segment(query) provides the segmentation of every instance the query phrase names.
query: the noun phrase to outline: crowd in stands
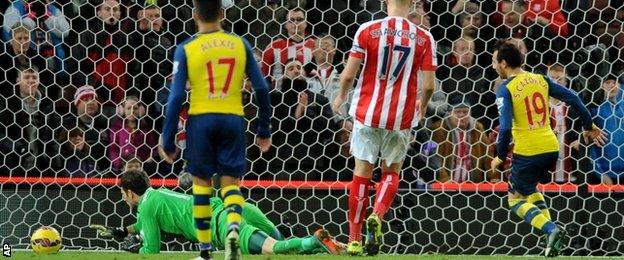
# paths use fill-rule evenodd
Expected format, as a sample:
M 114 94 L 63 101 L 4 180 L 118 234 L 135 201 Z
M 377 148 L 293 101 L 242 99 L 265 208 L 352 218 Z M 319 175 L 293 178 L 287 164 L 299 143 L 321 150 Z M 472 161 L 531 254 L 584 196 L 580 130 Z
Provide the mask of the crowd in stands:
M 172 54 L 176 45 L 196 33 L 192 18 L 192 1 L 186 0 L 13 0 L 0 3 L 2 26 L 0 50 L 0 176 L 114 177 L 126 168 L 143 168 L 155 176 L 174 177 L 184 170 L 182 159 L 172 166 L 163 162 L 156 153 L 172 71 Z M 502 82 L 491 68 L 492 48 L 496 39 L 505 39 L 519 46 L 526 59 L 525 70 L 546 74 L 561 84 L 576 91 L 591 111 L 597 125 L 609 134 L 609 143 L 603 149 L 586 145 L 580 136 L 581 126 L 573 119 L 576 112 L 560 101 L 551 98 L 551 125 L 561 144 L 560 160 L 544 181 L 567 182 L 624 183 L 624 0 L 504 0 L 500 1 L 438 0 L 416 0 L 408 20 L 431 31 L 437 43 L 438 66 L 436 90 L 427 110 L 427 119 L 413 131 L 413 142 L 404 167 L 403 179 L 406 184 L 429 182 L 499 182 L 507 180 L 508 170 L 497 176 L 488 169 L 495 150 L 498 123 L 495 91 Z M 353 125 L 346 106 L 341 114 L 334 114 L 329 105 L 337 94 L 339 76 L 352 44 L 352 38 L 361 23 L 386 16 L 380 1 L 316 0 L 238 0 L 226 13 L 224 29 L 246 38 L 254 48 L 256 58 L 271 87 L 273 148 L 263 155 L 253 146 L 248 147 L 249 179 L 312 180 L 349 180 L 354 164 L 349 151 L 349 134 Z M 257 110 L 249 82 L 243 87 L 246 116 L 252 130 Z M 184 121 L 187 116 L 183 110 L 178 145 L 184 147 Z M 248 137 L 250 144 L 254 136 L 250 130 Z

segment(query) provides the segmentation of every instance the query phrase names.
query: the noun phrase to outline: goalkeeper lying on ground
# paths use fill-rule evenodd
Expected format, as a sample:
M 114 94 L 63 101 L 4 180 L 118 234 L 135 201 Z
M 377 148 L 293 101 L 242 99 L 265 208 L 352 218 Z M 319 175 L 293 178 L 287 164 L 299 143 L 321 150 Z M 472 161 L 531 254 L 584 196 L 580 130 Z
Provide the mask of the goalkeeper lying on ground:
M 136 223 L 127 227 L 106 227 L 99 225 L 91 225 L 90 227 L 98 230 L 99 236 L 103 238 L 126 238 L 122 244 L 122 249 L 143 254 L 160 253 L 161 232 L 182 236 L 191 242 L 198 242 L 192 211 L 193 203 L 193 196 L 175 192 L 164 188 L 158 189 L 150 188 L 148 175 L 144 171 L 131 170 L 123 173 L 119 183 L 124 201 L 131 207 L 138 207 Z M 242 212 L 244 221 L 240 228 L 240 248 L 243 254 L 307 254 L 327 252 L 333 254 L 339 254 L 339 247 L 345 246 L 333 240 L 329 233 L 323 229 L 317 230 L 314 235 L 303 238 L 292 238 L 285 241 L 278 230 L 255 205 L 245 203 Z M 223 242 L 227 237 L 226 213 L 221 199 L 215 197 L 210 200 L 214 216 L 210 224 L 214 245 L 218 249 L 224 249 Z

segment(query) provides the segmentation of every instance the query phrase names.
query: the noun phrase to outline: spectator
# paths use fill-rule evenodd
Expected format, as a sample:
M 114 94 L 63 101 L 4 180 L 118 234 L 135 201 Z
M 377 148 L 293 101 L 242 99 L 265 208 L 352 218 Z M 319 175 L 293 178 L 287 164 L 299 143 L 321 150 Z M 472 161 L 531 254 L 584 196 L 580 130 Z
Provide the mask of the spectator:
M 534 50 L 529 51 L 530 45 L 526 42 L 534 42 L 528 39 L 528 41 L 521 37 L 514 36 L 506 41 L 517 46 L 522 54 L 524 55 L 525 59 L 524 69 L 529 71 L 533 71 L 538 70 L 538 71 L 546 73 L 547 69 L 542 67 L 542 54 Z M 554 62 L 546 63 L 547 64 L 551 64 Z
M 325 96 L 329 100 L 333 100 L 339 91 L 338 80 L 339 82 L 339 68 L 333 65 L 333 61 L 336 53 L 336 43 L 335 39 L 328 35 L 324 35 L 315 39 L 315 43 L 313 53 L 313 62 L 309 63 L 304 66 L 305 73 L 308 81 L 309 90 L 314 93 Z M 347 112 L 348 106 L 344 106 L 345 110 L 344 113 L 346 116 Z
M 92 19 L 88 25 L 89 29 L 79 34 L 79 43 L 72 47 L 72 70 L 77 72 L 73 76 L 74 85 L 81 86 L 87 83 L 92 86 L 96 86 L 97 95 L 105 108 L 105 114 L 111 114 L 114 109 L 115 105 L 123 100 L 128 83 L 127 78 L 127 70 L 126 65 L 130 60 L 132 53 L 127 44 L 127 35 L 121 28 L 121 8 L 119 2 L 115 0 L 102 0 L 97 7 L 97 19 Z
M 306 20 L 305 11 L 299 8 L 293 8 L 287 14 L 287 19 L 284 27 L 287 34 L 287 38 L 283 38 L 274 41 L 263 51 L 261 68 L 264 75 L 269 76 L 274 80 L 279 80 L 284 73 L 283 64 L 292 59 L 297 59 L 303 64 L 309 63 L 312 59 L 312 54 L 314 47 L 314 39 L 307 38 L 306 31 L 307 25 Z
M 273 91 L 271 98 L 274 108 L 274 116 L 271 123 L 274 128 L 273 140 L 277 146 L 274 154 L 270 152 L 266 154 L 267 158 L 277 157 L 279 159 L 270 161 L 269 166 L 269 172 L 276 173 L 278 178 L 297 179 L 321 179 L 321 170 L 329 169 L 328 158 L 324 157 L 324 146 L 333 141 L 334 134 L 340 127 L 334 120 L 329 101 L 324 96 L 313 93 L 308 88 L 308 84 L 302 73 L 302 64 L 299 60 L 293 59 L 285 65 L 285 75 L 280 82 L 281 91 Z
M 526 8 L 523 17 L 523 22 L 528 28 L 528 34 L 525 36 L 534 40 L 532 48 L 539 56 L 536 61 L 546 64 L 551 64 L 558 61 L 570 62 L 568 49 L 568 55 L 560 55 L 566 45 L 569 31 L 566 18 L 561 11 L 560 0 L 526 0 Z
M 39 73 L 37 67 L 19 67 L 18 72 L 16 93 L 5 100 L 4 98 L 0 99 L 0 142 L 1 150 L 5 160 L 0 171 L 5 172 L 10 172 L 15 175 L 32 174 L 36 176 L 49 175 L 53 169 L 59 169 L 58 160 L 51 160 L 52 155 L 58 152 L 58 147 L 53 138 L 53 130 L 59 120 L 53 112 L 53 102 L 43 96 L 39 89 Z
M 89 154 L 92 159 L 96 161 L 96 167 L 102 171 L 110 169 L 110 164 L 105 155 L 105 148 L 108 144 L 108 120 L 101 114 L 99 109 L 100 105 L 97 99 L 97 95 L 95 89 L 90 86 L 82 86 L 75 91 L 73 103 L 75 107 L 70 114 L 65 115 L 63 121 L 63 130 L 71 131 L 76 128 L 84 131 L 84 140 L 89 147 Z M 60 133 L 56 135 L 61 136 Z
M 62 61 L 66 58 L 66 54 L 62 44 L 64 38 L 69 34 L 70 26 L 68 21 L 59 8 L 47 0 L 34 0 L 30 1 L 22 0 L 15 0 L 12 4 L 6 11 L 4 16 L 3 31 L 3 39 L 8 42 L 11 38 L 11 30 L 16 24 L 20 24 L 29 29 L 32 33 L 31 42 L 33 49 L 38 50 L 39 54 L 45 57 L 57 57 L 49 65 L 50 70 L 57 72 L 63 69 Z
M 562 51 L 566 44 L 564 37 L 568 37 L 568 28 L 566 19 L 563 15 L 558 0 L 537 0 L 515 1 L 505 0 L 498 3 L 498 12 L 494 19 L 495 23 L 498 27 L 496 36 L 499 38 L 507 38 L 511 37 L 532 39 L 529 49 L 537 52 L 531 57 L 536 59 L 527 59 L 528 63 L 533 66 L 541 63 L 550 64 L 556 62 L 557 58 L 556 52 Z
M 118 118 L 112 122 L 109 137 L 109 147 L 108 154 L 114 170 L 120 171 L 122 168 L 122 158 L 130 156 L 135 156 L 143 162 L 149 161 L 153 161 L 151 156 L 154 154 L 157 143 L 157 138 L 154 132 L 145 121 L 140 119 L 146 114 L 144 106 L 136 96 L 129 96 L 118 106 L 117 113 Z
M 58 138 L 61 143 L 61 157 L 64 162 L 60 176 L 69 177 L 92 177 L 98 175 L 98 169 L 96 166 L 96 162 L 93 158 L 89 156 L 90 152 L 90 148 L 84 139 L 84 133 L 80 128 L 75 128 L 69 131 L 63 130 Z
M 557 35 L 567 37 L 569 32 L 566 18 L 561 11 L 560 0 L 525 0 L 527 6 L 526 8 L 523 17 L 525 24 L 537 23 L 542 26 L 547 27 L 551 35 Z
M 431 7 L 430 13 L 432 16 L 434 26 L 432 28 L 432 34 L 438 43 L 438 47 L 447 47 L 441 50 L 449 49 L 449 48 L 455 40 L 462 37 L 463 28 L 471 23 L 473 15 L 476 19 L 473 20 L 478 23 L 479 22 L 478 18 L 481 17 L 479 13 L 481 3 L 473 2 L 466 0 L 458 0 L 454 1 L 432 1 L 430 5 Z M 464 25 L 464 19 L 469 23 Z M 477 36 L 472 36 L 470 37 L 474 38 Z
M 586 14 L 586 18 L 584 22 L 591 24 L 592 31 L 589 37 L 585 37 L 585 46 L 595 44 L 604 44 L 608 49 L 608 58 L 611 63 L 618 57 L 620 61 L 624 59 L 624 8 L 621 8 L 624 4 L 621 0 L 620 3 L 615 2 L 603 7 L 594 6 L 594 9 Z M 620 8 L 617 11 L 615 8 L 619 3 Z
M 122 172 L 130 171 L 134 170 L 143 171 L 142 160 L 136 157 L 129 156 L 129 157 L 124 158 L 123 162 L 124 162 L 123 170 Z
M 423 28 L 428 30 L 431 28 L 431 24 L 430 17 L 426 12 L 422 4 L 419 4 L 415 6 L 415 11 L 410 13 L 408 16 L 408 20 L 409 20 L 413 23 Z
M 624 119 L 624 93 L 622 85 L 616 81 L 617 77 L 613 75 L 607 76 L 602 85 L 602 89 L 605 94 L 605 101 L 596 108 L 591 110 L 595 122 L 597 126 L 607 133 L 609 139 L 605 146 L 601 148 L 593 146 L 591 152 L 591 156 L 594 163 L 595 172 L 601 179 L 603 184 L 624 184 L 624 158 L 620 155 L 624 154 L 624 125 L 621 124 Z
M 135 53 L 134 58 L 130 63 L 128 69 L 128 74 L 133 76 L 133 80 L 132 87 L 128 86 L 127 94 L 139 96 L 143 103 L 149 106 L 156 100 L 156 93 L 165 85 L 165 77 L 171 74 L 172 65 L 168 57 L 173 45 L 170 39 L 163 36 L 163 21 L 159 7 L 154 5 L 150 5 L 138 11 L 137 16 L 138 23 L 137 28 L 129 37 L 129 42 Z
M 7 97 L 15 93 L 14 86 L 12 83 L 17 77 L 17 73 L 16 68 L 23 67 L 34 66 L 38 68 L 45 68 L 46 62 L 31 46 L 30 41 L 30 31 L 25 27 L 18 24 L 12 29 L 11 40 L 0 49 L 0 67 L 3 71 L 0 71 L 0 92 L 2 93 L 1 97 Z
M 328 158 L 331 170 L 322 173 L 322 180 L 325 181 L 336 181 L 334 180 L 346 181 L 350 180 L 355 164 L 354 156 L 351 156 L 350 138 L 353 127 L 353 122 L 349 120 L 340 120 L 338 123 L 341 127 L 336 133 L 335 141 L 325 148 L 324 156 Z
M 579 156 L 572 157 L 571 150 L 574 142 L 575 150 L 579 151 L 578 143 L 573 141 L 578 140 L 581 129 L 579 122 L 577 129 L 573 129 L 574 126 L 572 118 L 577 118 L 571 114 L 578 113 L 562 102 L 550 96 L 550 106 L 551 126 L 560 144 L 559 155 L 559 159 L 556 163 L 553 169 L 553 181 L 560 183 L 567 182 L 576 182 L 576 176 L 572 176 L 572 171 L 576 168 L 573 161 Z M 548 69 L 548 76 L 560 85 L 569 87 L 565 69 L 562 64 L 553 64 Z
M 496 38 L 505 38 L 516 37 L 523 38 L 526 34 L 527 29 L 522 23 L 522 15 L 525 10 L 525 6 L 523 1 L 502 0 L 498 4 L 497 9 L 497 13 L 495 13 L 493 18 L 494 24 L 496 28 Z
M 145 0 L 141 1 L 133 0 L 124 0 L 128 2 L 126 5 L 141 3 L 145 6 L 149 6 L 152 5 L 160 7 L 162 11 L 162 17 L 164 21 L 167 21 L 167 30 L 166 34 L 173 35 L 175 43 L 180 43 L 196 33 L 196 26 L 192 18 L 193 14 L 193 6 L 192 1 L 184 0 Z M 136 17 L 136 15 L 141 8 L 136 4 L 134 9 L 129 13 L 131 17 Z
M 470 104 L 454 101 L 453 108 L 448 117 L 441 121 L 435 122 L 432 126 L 433 131 L 432 140 L 438 144 L 438 154 L 443 160 L 443 165 L 438 174 L 438 181 L 443 182 L 451 181 L 458 182 L 470 181 L 475 182 L 488 181 L 497 182 L 501 180 L 501 176 L 495 176 L 489 171 L 489 167 L 492 156 L 488 151 L 488 147 L 490 143 L 485 132 L 483 125 L 470 116 Z M 488 178 L 484 179 L 487 172 Z
M 473 40 L 470 38 L 460 38 L 454 42 L 452 53 L 446 57 L 444 62 L 445 66 L 441 66 L 436 73 L 436 77 L 441 80 L 441 92 L 436 93 L 433 101 L 439 101 L 445 98 L 447 103 L 454 100 L 460 100 L 464 99 L 469 103 L 475 105 L 471 110 L 471 115 L 489 128 L 492 119 L 496 117 L 496 111 L 486 114 L 487 109 L 494 105 L 492 99 L 490 104 L 483 102 L 482 97 L 488 91 L 489 83 L 485 78 L 483 68 L 475 65 L 475 49 Z

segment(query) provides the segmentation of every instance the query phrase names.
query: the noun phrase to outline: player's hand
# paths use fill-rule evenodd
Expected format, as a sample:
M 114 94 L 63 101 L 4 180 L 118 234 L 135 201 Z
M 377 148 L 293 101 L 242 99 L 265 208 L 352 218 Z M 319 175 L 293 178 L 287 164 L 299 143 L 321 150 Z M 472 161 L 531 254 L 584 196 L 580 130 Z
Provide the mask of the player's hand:
M 591 130 L 587 130 L 583 131 L 582 135 L 585 142 L 585 143 L 589 144 L 591 142 L 590 141 L 594 143 L 598 146 L 601 147 L 605 145 L 607 141 L 607 138 L 605 133 L 599 128 L 594 125 L 593 125 Z
M 334 100 L 332 104 L 332 109 L 334 112 L 335 113 L 339 115 L 343 115 L 342 114 L 341 108 L 345 101 L 345 98 L 339 95 Z
M 268 138 L 257 137 L 256 140 L 256 145 L 259 147 L 261 152 L 266 152 L 270 149 L 272 142 L 270 137 Z
M 501 160 L 497 157 L 495 157 L 491 162 L 491 168 L 493 175 L 493 176 L 497 176 L 499 173 L 500 169 L 501 165 L 502 167 L 503 161 Z
M 109 239 L 116 238 L 121 239 L 127 236 L 128 235 L 128 231 L 123 227 L 108 227 L 101 225 L 97 225 L 93 224 L 95 225 L 90 225 L 89 228 L 94 229 L 96 230 L 98 235 L 100 238 Z
M 536 20 L 536 22 L 542 25 L 546 25 L 550 24 L 550 20 L 546 18 L 541 16 L 537 16 L 535 20 Z
M 423 107 L 421 102 L 419 101 L 421 100 L 417 100 L 416 102 L 416 106 L 417 110 L 416 112 L 419 116 L 419 123 L 422 122 L 424 127 L 424 123 L 426 118 L 427 107 Z
M 298 104 L 303 107 L 307 107 L 308 103 L 308 94 L 304 91 L 303 91 L 299 93 L 299 97 Z
M 177 158 L 177 157 L 179 153 L 179 149 L 176 148 L 176 151 L 172 153 L 166 152 L 161 144 L 160 146 L 159 144 L 158 150 L 160 157 L 168 163 L 171 164 L 173 164 Z
M 142 240 L 140 236 L 141 235 L 130 235 L 125 238 L 123 242 L 120 243 L 120 248 L 125 251 L 133 253 L 139 253 L 139 251 L 142 245 Z
M 604 174 L 601 179 L 602 183 L 603 184 L 608 185 L 612 185 L 614 184 L 613 179 L 606 174 Z

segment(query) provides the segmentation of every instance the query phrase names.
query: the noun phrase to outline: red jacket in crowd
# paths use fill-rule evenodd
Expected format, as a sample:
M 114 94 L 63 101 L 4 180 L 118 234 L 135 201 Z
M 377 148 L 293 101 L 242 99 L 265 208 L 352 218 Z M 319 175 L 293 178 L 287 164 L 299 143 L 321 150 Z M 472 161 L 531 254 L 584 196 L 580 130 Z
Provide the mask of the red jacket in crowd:
M 525 0 L 526 6 L 526 10 L 524 14 L 524 23 L 528 24 L 535 20 L 537 16 L 540 16 L 547 19 L 551 21 L 548 27 L 553 34 L 565 37 L 568 36 L 569 32 L 566 18 L 561 11 L 560 0 Z

